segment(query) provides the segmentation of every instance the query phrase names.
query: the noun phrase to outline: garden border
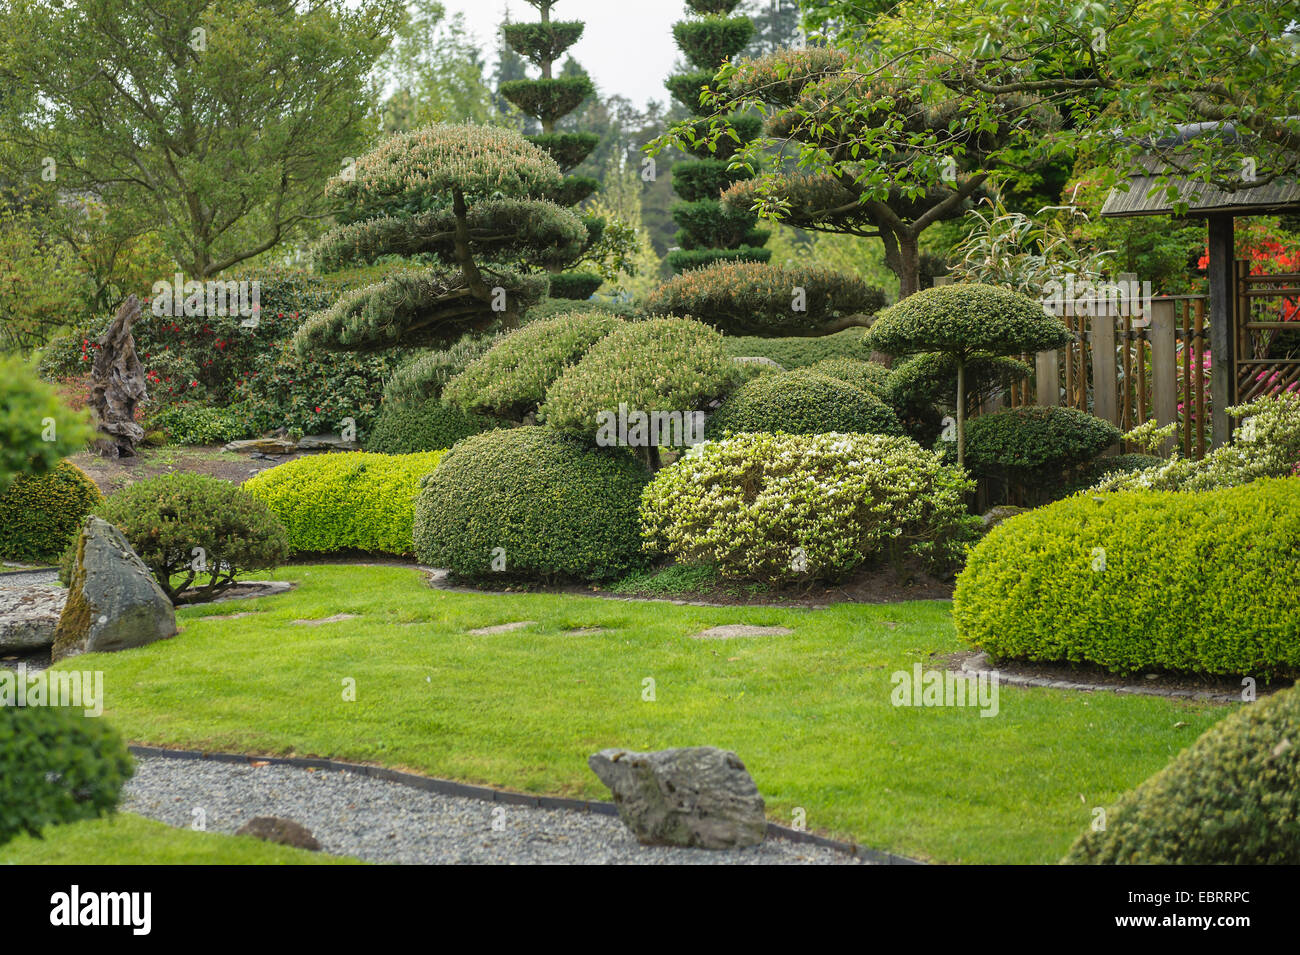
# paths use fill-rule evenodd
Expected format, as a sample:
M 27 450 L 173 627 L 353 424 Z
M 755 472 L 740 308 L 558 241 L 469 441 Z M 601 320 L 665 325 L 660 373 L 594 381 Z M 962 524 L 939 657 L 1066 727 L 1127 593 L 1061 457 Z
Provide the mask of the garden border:
M 381 767 L 315 757 L 283 757 L 173 749 L 141 745 L 129 745 L 132 755 L 147 758 L 182 759 L 231 763 L 260 762 L 302 769 L 318 769 L 347 772 L 387 781 L 438 794 L 541 809 L 558 809 L 617 816 L 617 809 L 612 802 L 532 795 L 468 784 Z M 794 829 L 769 821 L 767 837 L 830 848 L 880 865 L 925 865 L 929 863 Z

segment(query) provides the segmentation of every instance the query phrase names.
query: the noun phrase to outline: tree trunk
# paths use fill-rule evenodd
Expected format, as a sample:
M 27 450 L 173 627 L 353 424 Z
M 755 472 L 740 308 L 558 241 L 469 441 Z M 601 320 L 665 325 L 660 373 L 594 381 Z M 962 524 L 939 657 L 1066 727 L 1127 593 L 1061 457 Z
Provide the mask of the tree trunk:
M 964 466 L 965 414 L 965 374 L 964 359 L 958 356 L 957 364 L 956 432 L 957 442 L 957 462 L 959 467 Z
M 141 311 L 137 297 L 133 293 L 120 307 L 113 322 L 98 340 L 99 347 L 92 366 L 91 379 L 90 406 L 93 410 L 98 434 L 93 443 L 94 450 L 103 456 L 115 458 L 135 456 L 136 445 L 143 439 L 144 431 L 134 420 L 137 404 L 147 397 L 144 369 L 137 356 L 131 328 Z
M 900 284 L 899 299 L 900 301 L 919 291 L 919 264 L 920 260 L 919 245 L 916 237 L 907 233 L 901 233 L 897 235 L 898 243 L 898 267 L 896 271 Z

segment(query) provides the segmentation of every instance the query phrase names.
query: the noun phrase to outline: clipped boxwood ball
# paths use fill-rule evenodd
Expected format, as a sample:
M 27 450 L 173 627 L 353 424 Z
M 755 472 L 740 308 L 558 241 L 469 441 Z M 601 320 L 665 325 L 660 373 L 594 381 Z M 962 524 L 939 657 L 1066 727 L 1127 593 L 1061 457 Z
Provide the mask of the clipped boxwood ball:
M 437 470 L 426 479 L 416 504 L 414 535 L 416 554 L 421 562 L 469 577 L 494 574 L 551 578 L 559 576 L 596 580 L 617 576 L 644 563 L 638 524 L 639 497 L 650 475 L 625 448 L 598 448 L 540 426 L 487 432 L 466 439 L 446 454 Z
M 769 433 L 808 434 L 839 432 L 902 435 L 903 431 L 896 414 L 878 398 L 840 379 L 808 370 L 763 375 L 749 381 L 724 401 L 706 423 L 706 436 L 712 438 L 726 433 L 765 432 Z
M 417 402 L 386 401 L 365 443 L 366 451 L 388 454 L 407 454 L 447 449 L 465 437 L 498 427 L 499 423 L 487 417 L 470 413 L 436 397 Z
M 101 719 L 87 716 L 78 708 L 0 705 L 0 846 L 22 833 L 38 837 L 47 826 L 98 817 L 110 813 L 118 803 L 120 791 L 133 772 L 133 761 L 119 734 Z
M 17 561 L 52 563 L 58 560 L 77 535 L 84 517 L 104 500 L 95 483 L 76 466 L 64 460 L 43 475 L 20 475 L 0 497 L 0 557 Z
M 1080 835 L 1063 861 L 1068 864 L 1300 865 L 1300 687 L 1291 687 L 1244 706 L 1211 727 L 1164 768 L 1124 796 L 1107 812 L 1105 828 Z
M 829 358 L 816 362 L 807 370 L 844 381 L 888 403 L 889 383 L 891 379 L 891 370 L 877 363 L 849 358 Z
M 1121 439 L 1122 433 L 1111 423 L 1074 408 L 1062 407 L 1022 406 L 978 416 L 967 424 L 966 455 L 967 465 L 978 473 L 1005 471 L 1020 472 L 1060 471 L 1090 461 L 1106 448 Z
M 1300 672 L 1300 559 L 1300 479 L 1261 479 L 1241 486 L 1206 492 L 1135 491 L 1080 494 L 1020 515 L 995 527 L 970 553 L 954 590 L 953 615 L 959 637 L 997 658 L 1090 663 L 1122 673 L 1156 670 L 1263 677 Z

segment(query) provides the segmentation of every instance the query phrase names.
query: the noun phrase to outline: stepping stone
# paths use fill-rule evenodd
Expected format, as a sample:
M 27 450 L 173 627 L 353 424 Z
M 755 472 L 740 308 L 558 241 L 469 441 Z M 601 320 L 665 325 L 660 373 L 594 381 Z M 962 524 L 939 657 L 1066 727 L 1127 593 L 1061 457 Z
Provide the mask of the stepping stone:
M 568 629 L 561 631 L 561 635 L 570 636 L 579 636 L 599 634 L 610 632 L 609 628 L 597 627 L 586 627 L 584 628 L 578 628 Z
M 711 628 L 692 635 L 692 639 L 728 639 L 738 637 L 761 636 L 777 636 L 793 634 L 793 630 L 788 628 L 775 626 L 726 625 Z
M 517 621 L 498 625 L 468 630 L 467 632 L 472 635 L 487 635 L 513 631 L 536 625 L 537 621 Z
M 360 615 L 341 613 L 326 618 L 308 619 L 301 619 L 292 621 L 293 624 L 302 625 L 309 625 L 313 626 L 344 621 L 357 618 Z
M 265 611 L 247 611 L 237 613 L 222 615 L 208 615 L 198 618 L 201 620 L 233 620 L 248 617 Z

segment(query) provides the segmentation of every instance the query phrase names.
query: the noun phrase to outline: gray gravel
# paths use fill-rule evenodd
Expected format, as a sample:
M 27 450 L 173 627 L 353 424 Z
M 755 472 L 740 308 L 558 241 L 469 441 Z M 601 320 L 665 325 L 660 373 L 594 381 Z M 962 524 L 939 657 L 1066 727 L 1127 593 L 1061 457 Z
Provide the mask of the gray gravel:
M 347 772 L 163 758 L 136 758 L 136 776 L 127 784 L 120 808 L 179 827 L 191 828 L 199 808 L 208 831 L 232 833 L 251 817 L 262 815 L 286 816 L 308 827 L 326 851 L 378 863 L 439 864 L 857 864 L 861 861 L 837 850 L 769 838 L 762 845 L 748 849 L 719 851 L 640 846 L 617 818 L 567 810 L 537 809 L 432 793 Z

